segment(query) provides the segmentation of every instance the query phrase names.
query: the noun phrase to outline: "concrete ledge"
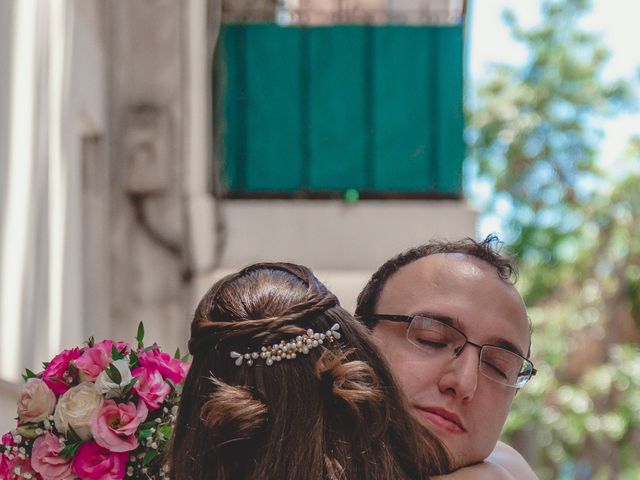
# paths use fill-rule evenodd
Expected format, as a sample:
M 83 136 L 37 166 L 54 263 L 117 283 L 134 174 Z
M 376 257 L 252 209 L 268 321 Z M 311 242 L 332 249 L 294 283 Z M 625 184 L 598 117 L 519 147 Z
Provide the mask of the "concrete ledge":
M 434 237 L 454 239 L 475 235 L 476 213 L 464 200 L 370 200 L 349 204 L 339 200 L 224 200 L 222 207 L 226 229 L 226 247 L 219 267 L 226 269 L 261 261 L 290 261 L 304 264 L 316 270 L 372 270 L 389 257 L 412 246 L 423 243 Z

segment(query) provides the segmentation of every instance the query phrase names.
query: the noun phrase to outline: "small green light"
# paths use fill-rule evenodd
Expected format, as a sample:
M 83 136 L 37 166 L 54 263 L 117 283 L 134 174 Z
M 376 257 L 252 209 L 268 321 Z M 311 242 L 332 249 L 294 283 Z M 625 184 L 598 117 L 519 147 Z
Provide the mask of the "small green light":
M 354 203 L 358 201 L 360 197 L 359 191 L 355 189 L 350 188 L 350 189 L 345 190 L 343 199 L 344 198 L 345 202 L 350 203 Z

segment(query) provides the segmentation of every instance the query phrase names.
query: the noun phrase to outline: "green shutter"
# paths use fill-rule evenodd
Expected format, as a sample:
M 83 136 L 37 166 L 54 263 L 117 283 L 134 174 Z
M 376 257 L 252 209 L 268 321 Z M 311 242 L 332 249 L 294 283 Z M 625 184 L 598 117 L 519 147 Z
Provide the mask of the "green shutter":
M 224 177 L 229 192 L 239 194 L 278 194 L 289 195 L 338 194 L 351 187 L 366 194 L 457 195 L 461 193 L 462 160 L 464 155 L 462 97 L 462 27 L 391 26 L 282 27 L 272 24 L 226 25 L 222 28 L 217 87 L 223 105 L 222 116 L 215 124 L 219 131 L 216 138 L 223 138 Z

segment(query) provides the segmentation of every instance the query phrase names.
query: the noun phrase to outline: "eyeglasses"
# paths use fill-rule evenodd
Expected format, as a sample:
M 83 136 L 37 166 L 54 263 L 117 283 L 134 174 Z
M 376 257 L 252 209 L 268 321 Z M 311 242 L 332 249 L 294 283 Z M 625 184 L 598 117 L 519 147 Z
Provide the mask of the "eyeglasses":
M 370 316 L 365 320 L 382 320 L 409 323 L 407 334 L 408 341 L 432 358 L 458 358 L 468 344 L 479 349 L 479 371 L 486 377 L 500 384 L 516 388 L 523 387 L 537 371 L 528 359 L 510 350 L 490 344 L 479 345 L 470 341 L 462 331 L 439 320 L 423 316 L 388 315 L 379 314 Z

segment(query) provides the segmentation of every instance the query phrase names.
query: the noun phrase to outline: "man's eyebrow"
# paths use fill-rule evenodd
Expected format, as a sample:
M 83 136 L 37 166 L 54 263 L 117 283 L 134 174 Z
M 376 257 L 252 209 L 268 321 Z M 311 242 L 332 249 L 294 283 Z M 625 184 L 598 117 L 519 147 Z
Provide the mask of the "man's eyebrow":
M 487 344 L 495 346 L 511 351 L 525 358 L 525 355 L 520 348 L 518 348 L 515 344 L 508 340 L 501 337 L 497 337 Z
M 420 311 L 413 314 L 415 316 L 422 316 L 434 319 L 456 328 L 466 334 L 460 322 L 457 318 L 426 311 Z M 496 346 L 513 352 L 525 358 L 526 358 L 521 349 L 517 347 L 514 343 L 502 337 L 495 337 L 485 344 L 495 346 Z M 468 340 L 473 342 L 473 338 Z
M 462 331 L 462 326 L 457 318 L 426 311 L 422 311 L 418 312 L 414 312 L 413 316 L 422 316 L 434 319 L 453 327 Z

